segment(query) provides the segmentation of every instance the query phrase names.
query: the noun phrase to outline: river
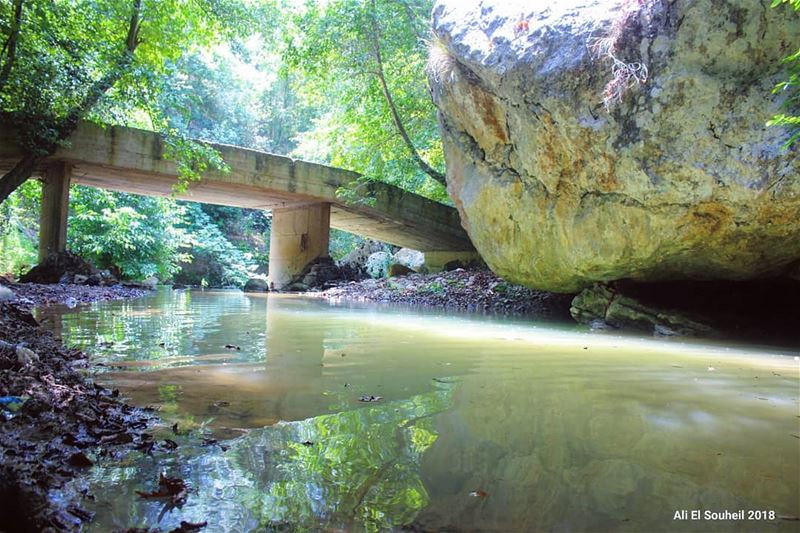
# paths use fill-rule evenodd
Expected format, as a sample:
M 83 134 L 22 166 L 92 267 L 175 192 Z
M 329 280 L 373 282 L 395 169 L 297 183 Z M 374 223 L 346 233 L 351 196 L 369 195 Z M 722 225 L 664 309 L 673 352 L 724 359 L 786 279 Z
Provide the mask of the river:
M 102 531 L 135 526 L 169 529 L 184 521 L 209 523 L 205 531 L 384 531 L 404 527 L 436 531 L 797 531 L 800 508 L 800 358 L 796 349 L 648 338 L 589 331 L 577 325 L 536 323 L 530 320 L 342 303 L 289 295 L 246 295 L 240 292 L 162 291 L 141 299 L 95 303 L 73 309 L 54 307 L 38 311 L 45 324 L 68 345 L 85 349 L 97 364 L 97 380 L 116 389 L 134 405 L 157 407 L 164 422 L 155 435 L 177 441 L 178 450 L 147 455 L 136 453 L 100 460 L 80 482 L 95 498 L 88 508 L 97 515 L 89 530 Z M 184 478 L 193 489 L 184 505 L 176 510 L 135 494 L 155 489 L 160 471 Z M 734 512 L 745 511 L 744 520 L 692 519 L 691 512 Z M 200 434 L 219 442 L 202 445 Z

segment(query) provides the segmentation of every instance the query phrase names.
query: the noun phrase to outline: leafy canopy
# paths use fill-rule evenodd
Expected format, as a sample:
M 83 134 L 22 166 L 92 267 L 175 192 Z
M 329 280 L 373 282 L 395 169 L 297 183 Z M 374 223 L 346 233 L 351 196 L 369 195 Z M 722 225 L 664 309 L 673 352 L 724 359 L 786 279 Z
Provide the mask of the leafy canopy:
M 332 0 L 328 2 L 308 2 L 302 7 L 285 13 L 284 71 L 296 76 L 295 87 L 303 101 L 315 103 L 321 112 L 312 129 L 299 135 L 298 156 L 358 171 L 369 178 L 390 183 L 440 201 L 448 201 L 444 187 L 427 176 L 419 167 L 393 121 L 391 110 L 381 85 L 382 74 L 412 144 L 423 160 L 440 172 L 445 166 L 435 113 L 425 75 L 427 52 L 425 38 L 427 34 L 432 2 L 425 0 Z M 380 63 L 376 55 L 376 47 L 380 54 Z

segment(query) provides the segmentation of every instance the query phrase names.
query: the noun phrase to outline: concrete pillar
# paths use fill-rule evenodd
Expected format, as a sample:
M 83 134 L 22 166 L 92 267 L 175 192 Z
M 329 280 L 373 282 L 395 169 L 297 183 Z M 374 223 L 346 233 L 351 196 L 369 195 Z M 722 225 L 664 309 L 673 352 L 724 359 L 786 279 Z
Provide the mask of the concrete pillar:
M 330 220 L 330 203 L 320 203 L 301 207 L 276 209 L 272 210 L 272 220 L 270 244 L 268 276 L 271 289 L 283 290 L 304 270 L 307 265 L 318 258 L 328 256 Z
M 71 165 L 64 162 L 55 162 L 48 165 L 45 169 L 42 182 L 42 194 L 40 216 L 39 249 L 39 258 L 40 262 L 53 252 L 62 252 L 66 249 L 67 221 L 69 198 L 69 190 L 71 178 Z

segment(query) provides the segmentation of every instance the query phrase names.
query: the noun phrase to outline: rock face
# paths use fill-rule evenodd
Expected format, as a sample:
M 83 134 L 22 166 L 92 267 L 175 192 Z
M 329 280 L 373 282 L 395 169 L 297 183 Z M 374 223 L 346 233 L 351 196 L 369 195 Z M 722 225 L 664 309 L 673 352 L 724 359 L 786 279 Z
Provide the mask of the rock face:
M 800 171 L 796 149 L 781 150 L 787 135 L 780 127 L 764 127 L 768 119 L 780 109 L 781 97 L 770 94 L 773 86 L 786 76 L 781 59 L 797 49 L 800 17 L 785 8 L 770 9 L 767 1 L 718 0 L 576 0 L 529 4 L 451 0 L 437 2 L 432 16 L 437 43 L 432 47 L 429 73 L 444 140 L 449 190 L 472 241 L 491 269 L 507 280 L 547 290 L 573 292 L 597 282 L 626 278 L 641 280 L 698 279 L 746 279 L 793 271 L 800 256 Z
M 612 327 L 651 332 L 658 335 L 674 335 L 711 337 L 719 335 L 713 328 L 698 320 L 694 320 L 677 311 L 660 309 L 648 306 L 635 299 L 619 293 L 602 284 L 598 284 L 586 289 L 573 299 L 570 310 L 572 317 L 579 322 L 593 324 L 597 321 Z

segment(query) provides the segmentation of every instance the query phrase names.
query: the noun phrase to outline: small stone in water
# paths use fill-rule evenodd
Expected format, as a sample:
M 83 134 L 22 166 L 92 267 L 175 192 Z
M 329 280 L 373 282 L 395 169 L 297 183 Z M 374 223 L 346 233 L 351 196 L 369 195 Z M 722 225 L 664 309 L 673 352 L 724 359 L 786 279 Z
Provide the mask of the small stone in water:
M 359 401 L 364 402 L 375 402 L 384 399 L 380 396 L 368 395 L 362 395 L 359 399 Z

